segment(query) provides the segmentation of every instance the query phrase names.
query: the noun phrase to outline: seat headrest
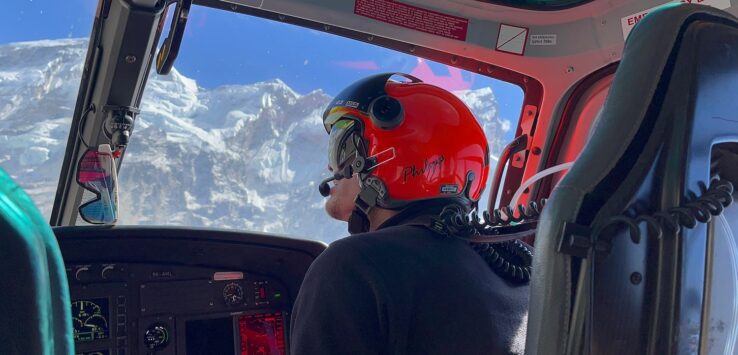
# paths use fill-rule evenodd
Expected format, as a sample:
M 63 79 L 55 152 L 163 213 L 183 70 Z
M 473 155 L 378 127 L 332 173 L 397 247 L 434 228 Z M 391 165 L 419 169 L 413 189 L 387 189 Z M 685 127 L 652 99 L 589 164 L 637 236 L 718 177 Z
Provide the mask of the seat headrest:
M 716 46 L 697 49 L 701 38 L 695 31 L 706 30 L 704 24 L 726 25 L 713 31 L 726 32 L 738 39 L 738 20 L 729 14 L 710 7 L 681 4 L 655 10 L 639 22 L 628 38 L 620 64 L 601 113 L 593 127 L 590 138 L 574 165 L 553 193 L 539 222 L 536 239 L 536 253 L 534 257 L 526 354 L 564 354 L 572 312 L 573 291 L 578 265 L 571 256 L 557 251 L 565 222 L 591 226 L 622 213 L 643 189 L 645 184 L 657 184 L 663 182 L 657 178 L 649 179 L 653 175 L 660 157 L 671 149 L 683 150 L 697 142 L 690 136 L 696 98 L 705 87 L 698 84 L 703 78 L 697 78 L 696 61 L 708 58 L 693 54 L 702 51 L 715 51 L 727 58 L 724 70 L 738 70 L 738 58 L 730 65 L 730 54 Z M 640 351 L 642 337 L 610 333 L 612 337 L 625 336 L 624 347 Z M 680 161 L 670 167 L 669 177 L 679 173 L 677 169 L 686 169 L 686 162 Z M 614 257 L 637 263 L 644 256 L 633 254 Z M 712 135 L 702 141 L 708 153 Z M 709 153 L 707 167 L 700 179 L 709 178 Z M 725 113 L 737 104 L 725 104 Z M 690 167 L 704 166 L 704 160 Z M 629 283 L 626 275 L 620 281 Z M 609 350 L 616 354 L 617 346 Z M 738 82 L 731 82 L 731 90 Z M 620 310 L 634 313 L 638 310 Z M 632 330 L 642 330 L 634 325 Z

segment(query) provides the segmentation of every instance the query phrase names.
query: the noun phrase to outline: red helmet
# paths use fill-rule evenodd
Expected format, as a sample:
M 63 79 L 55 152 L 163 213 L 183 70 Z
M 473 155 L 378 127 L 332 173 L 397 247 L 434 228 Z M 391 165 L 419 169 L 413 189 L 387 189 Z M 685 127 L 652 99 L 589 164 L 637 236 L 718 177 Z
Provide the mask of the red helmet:
M 484 132 L 467 106 L 457 97 L 451 93 L 406 74 L 387 73 L 371 76 L 356 82 L 338 94 L 325 111 L 323 119 L 326 130 L 330 135 L 329 150 L 329 164 L 339 179 L 359 173 L 362 191 L 356 201 L 358 206 L 365 214 L 373 206 L 392 209 L 401 208 L 411 202 L 448 197 L 463 197 L 473 202 L 478 201 L 485 187 L 489 168 L 489 147 Z M 411 82 L 398 82 L 388 80 L 394 75 L 404 76 Z

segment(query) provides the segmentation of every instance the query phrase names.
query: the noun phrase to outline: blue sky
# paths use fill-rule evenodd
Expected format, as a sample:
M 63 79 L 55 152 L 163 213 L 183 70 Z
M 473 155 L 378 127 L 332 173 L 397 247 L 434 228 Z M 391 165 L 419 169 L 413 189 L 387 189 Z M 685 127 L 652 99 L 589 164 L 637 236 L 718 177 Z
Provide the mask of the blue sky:
M 175 66 L 181 73 L 196 80 L 200 86 L 209 88 L 225 84 L 245 84 L 279 78 L 301 94 L 320 88 L 332 96 L 355 80 L 375 72 L 400 71 L 415 74 L 424 80 L 451 90 L 491 86 L 498 100 L 501 118 L 517 121 L 522 100 L 522 91 L 516 86 L 375 46 L 311 30 L 242 15 L 197 6 L 193 6 L 181 50 Z M 47 39 L 89 37 L 97 2 L 93 0 L 9 0 L 0 14 L 0 43 Z

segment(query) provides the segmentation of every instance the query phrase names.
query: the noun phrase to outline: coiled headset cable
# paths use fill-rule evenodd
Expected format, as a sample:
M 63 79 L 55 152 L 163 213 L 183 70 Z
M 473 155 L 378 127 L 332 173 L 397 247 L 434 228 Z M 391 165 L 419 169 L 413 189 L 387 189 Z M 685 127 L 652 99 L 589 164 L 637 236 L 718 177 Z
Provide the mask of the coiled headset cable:
M 687 194 L 685 201 L 681 205 L 656 213 L 640 213 L 645 210 L 638 204 L 631 206 L 626 213 L 609 218 L 599 226 L 591 228 L 568 222 L 564 224 L 564 234 L 559 245 L 559 252 L 583 258 L 596 258 L 600 253 L 607 254 L 612 246 L 611 240 L 618 234 L 606 232 L 617 227 L 627 227 L 627 233 L 633 243 L 640 244 L 642 237 L 640 225 L 645 223 L 647 233 L 660 239 L 666 236 L 675 236 L 684 228 L 694 228 L 699 223 L 709 223 L 713 216 L 720 216 L 725 209 L 733 203 L 734 185 L 728 180 L 717 178 L 711 181 L 708 188 L 703 182 L 699 182 L 700 197 L 691 192 Z M 572 320 L 566 347 L 574 350 L 578 343 L 577 336 L 583 336 L 586 350 L 591 348 L 591 318 L 586 322 L 584 317 L 590 317 L 593 308 L 594 292 L 594 270 L 595 260 L 583 260 L 580 281 L 574 301 L 574 306 L 576 318 Z
M 734 186 L 729 180 L 715 179 L 710 182 L 710 186 L 706 187 L 703 182 L 699 182 L 701 197 L 690 192 L 687 197 L 687 201 L 679 206 L 651 214 L 638 214 L 639 207 L 631 207 L 629 216 L 625 214 L 613 217 L 593 231 L 594 240 L 598 241 L 605 232 L 618 225 L 623 225 L 627 227 L 629 236 L 633 243 L 640 243 L 642 236 L 640 225 L 644 222 L 649 233 L 653 233 L 657 238 L 661 238 L 666 234 L 678 234 L 683 227 L 691 229 L 699 223 L 709 223 L 713 216 L 719 216 L 729 206 L 733 203 Z
M 508 206 L 483 213 L 481 219 L 476 212 L 469 214 L 464 212 L 461 206 L 451 205 L 445 207 L 431 228 L 443 234 L 453 236 L 468 242 L 473 249 L 482 257 L 496 274 L 509 282 L 517 284 L 524 284 L 529 282 L 531 277 L 532 253 L 531 248 L 519 239 L 534 234 L 538 219 L 547 200 L 544 199 L 538 202 L 531 202 L 526 205 L 519 205 L 514 208 Z

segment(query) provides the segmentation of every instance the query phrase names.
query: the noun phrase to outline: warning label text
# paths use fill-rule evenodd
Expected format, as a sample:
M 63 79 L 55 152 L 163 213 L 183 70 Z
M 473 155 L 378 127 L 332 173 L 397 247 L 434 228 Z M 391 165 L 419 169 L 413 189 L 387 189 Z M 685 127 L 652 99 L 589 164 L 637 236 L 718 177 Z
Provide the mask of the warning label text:
M 436 35 L 459 40 L 466 40 L 468 25 L 468 19 L 463 18 L 441 13 L 405 4 L 391 0 L 356 0 L 355 3 L 354 13 L 361 16 L 415 30 Z

